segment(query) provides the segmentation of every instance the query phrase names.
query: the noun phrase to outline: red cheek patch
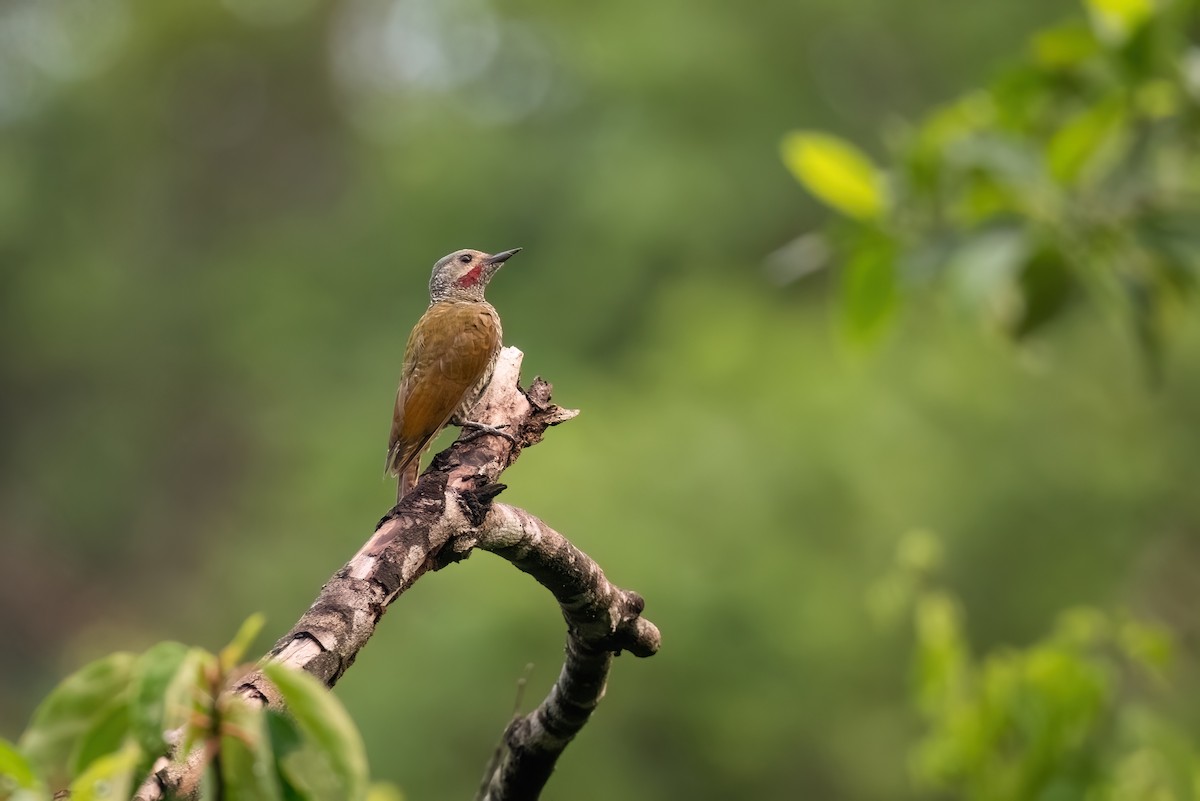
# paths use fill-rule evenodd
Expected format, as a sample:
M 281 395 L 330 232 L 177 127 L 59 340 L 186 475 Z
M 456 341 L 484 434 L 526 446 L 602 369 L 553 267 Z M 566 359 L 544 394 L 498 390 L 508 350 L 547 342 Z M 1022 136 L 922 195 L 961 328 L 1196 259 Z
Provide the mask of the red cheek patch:
M 457 286 L 464 288 L 468 288 L 473 286 L 479 282 L 482 273 L 483 265 L 481 264 L 474 267 L 466 273 L 455 282 Z

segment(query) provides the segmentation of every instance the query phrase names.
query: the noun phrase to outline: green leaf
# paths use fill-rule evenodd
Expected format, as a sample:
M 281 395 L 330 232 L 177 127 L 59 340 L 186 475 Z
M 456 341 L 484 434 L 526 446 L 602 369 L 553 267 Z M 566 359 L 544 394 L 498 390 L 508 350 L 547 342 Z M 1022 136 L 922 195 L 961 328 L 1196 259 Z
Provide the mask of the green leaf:
M 808 131 L 798 131 L 787 134 L 782 143 L 782 158 L 788 169 L 813 195 L 838 211 L 855 219 L 866 220 L 879 218 L 888 210 L 888 203 L 883 176 L 863 153 L 846 141 L 824 133 Z
M 308 741 L 317 747 L 317 752 L 328 759 L 329 767 L 339 788 L 339 797 L 351 801 L 366 799 L 368 772 L 365 750 L 360 734 L 342 705 L 324 685 L 309 674 L 275 663 L 267 663 L 262 670 L 280 692 L 288 709 Z
M 1183 102 L 1183 95 L 1181 89 L 1177 84 L 1165 79 L 1153 79 L 1145 82 L 1138 87 L 1135 96 L 1137 110 L 1144 116 L 1151 119 L 1164 119 L 1174 116 L 1179 112 Z
M 308 801 L 312 799 L 336 796 L 336 788 L 329 786 L 329 778 L 332 772 L 327 766 L 327 761 L 321 753 L 309 755 L 312 749 L 306 746 L 305 739 L 295 720 L 284 714 L 268 709 L 265 713 L 267 728 L 274 757 L 281 794 L 284 801 Z
M 1135 231 L 1138 242 L 1147 252 L 1149 261 L 1167 284 L 1177 293 L 1185 294 L 1194 291 L 1200 282 L 1200 233 L 1196 229 L 1194 221 L 1197 215 L 1196 209 L 1186 207 L 1170 213 L 1152 212 L 1138 221 Z
M 924 712 L 931 715 L 955 703 L 971 667 L 962 632 L 962 613 L 955 599 L 941 592 L 925 592 L 918 600 L 914 609 L 915 624 L 918 646 L 917 684 L 919 705 Z
M 896 304 L 895 248 L 889 241 L 880 237 L 861 243 L 846 268 L 843 284 L 844 327 L 853 341 L 865 341 L 874 337 L 882 330 Z
M 133 773 L 141 755 L 135 744 L 130 743 L 122 750 L 100 758 L 92 763 L 70 786 L 70 801 L 114 801 L 131 797 Z
M 232 641 L 219 653 L 219 662 L 222 673 L 228 673 L 242 661 L 247 650 L 261 631 L 265 622 L 265 618 L 262 614 L 256 613 L 245 620 Z
M 189 648 L 179 668 L 168 683 L 163 697 L 162 726 L 164 731 L 182 728 L 184 732 L 179 745 L 180 751 L 190 751 L 196 740 L 205 734 L 194 724 L 196 715 L 207 717 L 211 715 L 212 689 L 209 685 L 206 676 L 216 672 L 216 656 L 202 649 Z
M 367 801 L 404 801 L 404 795 L 399 788 L 392 784 L 384 782 L 378 782 L 372 784 L 369 789 L 367 797 Z
M 1179 800 L 1195 801 L 1200 779 L 1200 761 L 1196 757 L 1192 737 L 1146 710 L 1136 708 L 1125 716 L 1124 728 L 1141 747 L 1131 750 L 1125 758 L 1113 766 L 1113 793 L 1105 798 L 1112 801 Z
M 146 754 L 163 753 L 167 747 L 163 736 L 167 728 L 165 721 L 166 700 L 168 691 L 184 663 L 189 651 L 188 647 L 176 642 L 162 642 L 151 647 L 138 658 L 134 668 L 134 678 L 130 710 L 130 722 L 135 739 Z
M 267 733 L 265 709 L 235 698 L 226 710 L 223 722 L 223 735 L 220 742 L 221 768 L 228 801 L 279 801 L 283 798 L 271 739 Z
M 995 123 L 996 111 L 994 99 L 986 92 L 974 91 L 953 102 L 936 109 L 926 117 L 919 130 L 916 145 L 923 150 L 934 151 L 934 155 L 941 157 L 946 148 Z
M 945 262 L 945 267 L 954 296 L 971 312 L 1004 322 L 1012 318 L 1019 301 L 1015 287 L 1021 266 L 1028 260 L 1031 246 L 1026 228 L 1004 222 L 974 229 L 958 246 Z
M 1077 648 L 1094 647 L 1109 640 L 1111 636 L 1111 626 L 1108 617 L 1100 611 L 1090 607 L 1082 606 L 1071 608 L 1060 613 L 1056 621 L 1053 636 L 1053 642 Z
M 44 791 L 44 786 L 36 774 L 30 761 L 17 750 L 15 746 L 6 740 L 0 738 L 0 798 L 5 798 L 16 789 L 23 789 L 37 791 Z
M 1116 45 L 1122 44 L 1146 22 L 1154 13 L 1153 0 L 1085 0 L 1093 27 L 1101 40 Z
M 1135 621 L 1127 621 L 1121 627 L 1119 633 L 1119 643 L 1129 658 L 1151 672 L 1164 670 L 1170 666 L 1174 651 L 1174 643 L 1169 631 L 1165 628 Z
M 1112 97 L 1077 115 L 1057 132 L 1048 145 L 1048 159 L 1051 172 L 1061 183 L 1072 183 L 1084 173 L 1085 169 L 1096 164 L 1106 149 L 1113 147 L 1123 129 L 1125 117 L 1125 104 L 1120 97 Z
M 110 703 L 127 690 L 131 682 L 135 657 L 129 653 L 116 653 L 91 663 L 66 679 L 45 698 L 35 712 L 30 725 L 19 741 L 19 747 L 40 774 L 52 785 L 63 783 L 70 777 L 68 767 L 78 740 L 95 725 L 98 718 L 110 712 Z
M 962 179 L 964 184 L 958 196 L 947 197 L 949 210 L 960 228 L 973 226 L 999 216 L 1028 216 L 1046 202 L 1045 158 L 1041 149 L 1013 136 L 992 132 L 984 132 L 960 142 L 945 152 L 947 163 Z
M 1022 302 L 1021 310 L 1012 323 L 1011 330 L 1015 338 L 1022 339 L 1039 330 L 1046 324 L 1057 318 L 1077 295 L 1076 281 L 1062 255 L 1056 250 L 1043 247 L 1025 265 L 1018 279 Z
M 1099 43 L 1091 30 L 1080 23 L 1073 22 L 1043 30 L 1034 35 L 1031 45 L 1035 61 L 1040 65 L 1049 69 L 1061 69 L 1075 66 L 1087 60 L 1099 52 Z
M 108 705 L 103 712 L 95 717 L 92 724 L 75 745 L 70 762 L 70 776 L 79 776 L 96 760 L 120 750 L 125 743 L 130 726 L 129 721 L 129 704 L 123 696 Z

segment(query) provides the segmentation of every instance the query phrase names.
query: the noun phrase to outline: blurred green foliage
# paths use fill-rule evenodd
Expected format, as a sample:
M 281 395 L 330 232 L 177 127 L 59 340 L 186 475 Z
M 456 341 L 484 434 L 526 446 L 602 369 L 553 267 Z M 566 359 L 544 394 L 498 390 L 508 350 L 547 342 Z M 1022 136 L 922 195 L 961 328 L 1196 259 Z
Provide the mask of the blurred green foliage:
M 1068 214 L 1029 224 L 921 222 L 940 208 L 933 199 L 909 203 L 905 160 L 894 158 L 879 216 L 781 247 L 795 231 L 818 227 L 821 210 L 798 190 L 774 147 L 782 132 L 837 130 L 880 164 L 875 132 L 978 85 L 1035 32 L 1082 11 L 1073 0 L 948 4 L 934 0 L 816 0 L 802 4 L 614 0 L 596 7 L 531 0 L 237 0 L 135 4 L 126 0 L 14 0 L 0 9 L 0 277 L 0 735 L 13 739 L 62 676 L 110 651 L 145 652 L 157 640 L 218 643 L 253 609 L 266 613 L 268 637 L 285 631 L 388 506 L 391 489 L 378 478 L 403 339 L 423 308 L 431 263 L 455 247 L 524 248 L 488 290 L 529 370 L 553 380 L 559 403 L 584 410 L 506 472 L 506 500 L 531 509 L 597 558 L 614 581 L 644 594 L 665 646 L 651 661 L 617 661 L 605 701 L 560 765 L 546 798 L 916 798 L 964 792 L 968 764 L 949 765 L 937 790 L 913 782 L 907 754 L 942 724 L 912 714 L 911 636 L 876 624 L 864 597 L 891 560 L 900 532 L 925 526 L 946 538 L 943 585 L 970 613 L 970 654 L 1024 653 L 1063 608 L 1128 609 L 1177 633 L 1170 698 L 1153 716 L 1169 732 L 1200 726 L 1196 664 L 1200 445 L 1200 330 L 1191 314 L 1174 319 L 1169 382 L 1152 395 L 1136 377 L 1134 340 L 1109 337 L 1099 302 L 1056 317 L 1053 335 L 1011 341 L 975 324 L 991 310 L 1031 247 L 1079 226 L 1108 174 L 1079 159 L 1087 136 L 1059 146 L 1058 174 L 1040 173 Z M 500 561 L 479 556 L 422 581 L 396 605 L 335 692 L 361 730 L 373 776 L 397 781 L 409 798 L 468 797 L 510 713 L 516 678 L 535 661 L 528 698 L 546 689 L 560 665 L 563 625 L 548 595 Z M 1103 104 L 1106 69 L 1151 31 L 1153 53 L 1178 58 L 1187 29 L 1174 6 L 1139 23 L 1127 46 L 1085 33 L 1049 41 L 1074 61 L 1056 71 L 1027 59 L 1012 69 L 1052 76 L 1035 111 L 1053 133 Z M 845 349 L 833 333 L 846 316 L 826 303 L 832 276 L 845 272 L 856 328 L 880 337 L 869 353 Z M 1147 160 L 1185 140 L 1124 96 L 1121 119 L 1159 131 L 1171 147 L 1129 150 L 1156 181 L 1172 172 Z M 1004 165 L 954 172 L 933 157 L 934 177 L 996 197 Z M 1159 757 L 1130 747 L 1111 781 L 1136 787 Z M 1040 151 L 1044 139 L 991 121 L 1003 154 Z M 1190 119 L 1193 99 L 1176 94 L 1166 122 Z M 1169 234 L 1188 253 L 1187 206 Z M 1092 292 L 1069 266 L 1072 299 Z
M 1004 647 L 976 658 L 970 653 L 960 601 L 931 580 L 938 563 L 938 543 L 930 534 L 914 530 L 901 539 L 897 565 L 873 590 L 875 610 L 889 618 L 901 611 L 913 618 L 917 643 L 913 695 L 927 728 L 911 754 L 911 769 L 918 783 L 951 797 L 982 801 L 993 799 L 1100 799 L 1107 801 L 1193 799 L 1200 784 L 1200 760 L 1188 738 L 1168 724 L 1153 709 L 1163 703 L 1173 645 L 1163 627 L 1081 606 L 1062 612 L 1049 635 L 1023 648 Z
M 1165 338 L 1195 291 L 1200 254 L 1197 136 L 1200 132 L 1200 53 L 1193 42 L 1200 8 L 1193 0 L 1086 0 L 1086 15 L 1036 32 L 1022 61 L 986 86 L 936 110 L 915 126 L 897 126 L 890 138 L 891 166 L 886 175 L 851 145 L 827 134 L 805 131 L 790 133 L 783 141 L 784 163 L 815 195 L 852 221 L 829 232 L 847 262 L 844 288 L 847 329 L 856 336 L 874 333 L 890 312 L 898 287 L 943 286 L 987 321 L 1019 340 L 1039 330 L 1084 297 L 1099 305 L 1133 333 L 1152 375 L 1159 375 Z
M 68 677 L 41 703 L 16 746 L 0 739 L 0 797 L 8 801 L 46 801 L 66 789 L 74 800 L 130 798 L 157 758 L 167 752 L 162 733 L 173 731 L 181 754 L 203 749 L 205 760 L 199 787 L 199 798 L 311 801 L 398 801 L 400 794 L 387 784 L 368 785 L 365 745 L 343 706 L 318 679 L 275 663 L 263 668 L 287 705 L 287 716 L 221 693 L 250 668 L 239 664 L 263 621 L 251 617 L 232 642 L 217 655 L 171 642 L 159 643 L 140 655 L 119 652 L 99 659 Z

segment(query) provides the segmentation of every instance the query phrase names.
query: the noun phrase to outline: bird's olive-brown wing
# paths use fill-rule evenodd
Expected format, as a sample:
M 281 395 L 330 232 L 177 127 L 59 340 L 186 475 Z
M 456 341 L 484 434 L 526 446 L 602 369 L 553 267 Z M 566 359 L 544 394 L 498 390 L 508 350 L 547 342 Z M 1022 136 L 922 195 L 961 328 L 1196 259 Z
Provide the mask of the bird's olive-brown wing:
M 406 347 L 403 372 L 397 393 L 388 450 L 387 467 L 389 473 L 396 475 L 419 455 L 447 422 L 467 394 L 482 378 L 500 343 L 500 331 L 494 312 L 484 303 L 439 303 L 429 309 L 413 329 Z

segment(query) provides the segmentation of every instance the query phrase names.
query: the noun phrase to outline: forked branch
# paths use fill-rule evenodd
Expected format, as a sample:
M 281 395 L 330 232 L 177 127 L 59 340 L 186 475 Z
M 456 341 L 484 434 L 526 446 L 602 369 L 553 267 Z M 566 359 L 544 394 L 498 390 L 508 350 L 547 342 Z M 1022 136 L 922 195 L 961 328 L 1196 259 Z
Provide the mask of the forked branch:
M 540 441 L 548 427 L 569 420 L 578 413 L 550 403 L 551 385 L 537 378 L 526 392 L 518 386 L 522 352 L 508 347 L 501 354 L 492 382 L 472 415 L 476 420 L 512 433 L 516 442 L 492 435 L 462 438 L 437 456 L 411 493 L 385 516 L 360 550 L 327 582 L 312 605 L 264 658 L 308 671 L 331 688 L 348 669 L 389 605 L 424 574 L 464 558 L 476 547 L 499 554 L 546 586 L 560 603 L 568 628 L 566 658 L 559 677 L 547 698 L 531 713 L 514 721 L 506 732 L 507 751 L 487 780 L 487 799 L 536 799 L 558 757 L 602 697 L 612 656 L 626 650 L 640 657 L 655 653 L 661 640 L 654 625 L 641 617 L 642 598 L 609 583 L 598 565 L 559 534 L 525 511 L 491 501 L 505 487 L 497 482 L 503 470 L 515 461 L 522 449 Z M 161 758 L 135 796 L 136 801 L 155 801 L 197 789 L 204 760 L 194 754 Z M 230 690 L 252 701 L 281 708 L 281 697 L 260 671 L 255 671 Z

